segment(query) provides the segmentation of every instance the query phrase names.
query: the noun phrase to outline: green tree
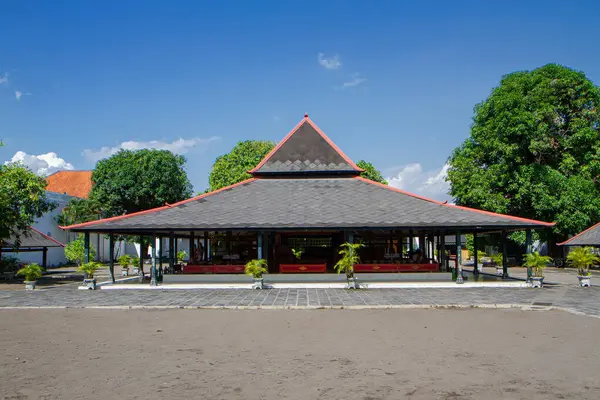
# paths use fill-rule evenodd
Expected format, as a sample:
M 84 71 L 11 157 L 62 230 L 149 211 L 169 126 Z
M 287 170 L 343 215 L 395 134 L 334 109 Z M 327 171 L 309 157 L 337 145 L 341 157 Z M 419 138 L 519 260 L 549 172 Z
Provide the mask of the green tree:
M 57 218 L 59 225 L 66 226 L 90 221 L 99 219 L 102 214 L 100 205 L 97 201 L 89 199 L 84 199 L 72 198 L 69 202 L 61 212 L 61 213 Z
M 191 186 L 184 168 L 185 158 L 165 150 L 157 150 L 144 149 L 135 151 L 129 150 L 122 150 L 109 158 L 99 161 L 92 174 L 93 186 L 90 199 L 101 205 L 102 217 L 110 217 L 145 210 L 165 205 L 165 203 L 174 203 L 190 197 L 192 193 Z
M 387 185 L 388 183 L 383 177 L 380 171 L 375 168 L 372 164 L 364 160 L 360 160 L 355 164 L 360 168 L 365 170 L 359 175 L 362 177 Z
M 36 219 L 55 208 L 56 204 L 47 198 L 45 190 L 47 184 L 44 178 L 38 177 L 34 173 L 24 166 L 19 164 L 9 164 L 7 165 L 0 165 L 0 239 L 8 237 L 12 235 L 19 236 L 24 232 L 34 223 Z
M 84 263 L 85 259 L 85 244 L 83 235 L 79 235 L 77 239 L 72 241 L 65 246 L 64 251 L 66 259 L 80 266 Z M 90 261 L 95 257 L 96 253 L 95 248 L 90 244 Z
M 258 165 L 262 160 L 275 146 L 275 142 L 267 141 L 247 140 L 238 142 L 230 152 L 220 156 L 216 159 L 209 176 L 209 191 L 217 190 L 224 187 L 229 186 L 250 178 L 252 176 L 246 172 L 252 169 Z
M 516 72 L 505 76 L 487 99 L 475 107 L 470 137 L 454 151 L 449 160 L 448 179 L 451 183 L 450 192 L 457 204 L 524 217 L 556 222 L 555 232 L 563 237 L 580 231 L 600 219 L 600 140 L 600 90 L 582 73 L 556 64 L 549 64 L 532 71 Z

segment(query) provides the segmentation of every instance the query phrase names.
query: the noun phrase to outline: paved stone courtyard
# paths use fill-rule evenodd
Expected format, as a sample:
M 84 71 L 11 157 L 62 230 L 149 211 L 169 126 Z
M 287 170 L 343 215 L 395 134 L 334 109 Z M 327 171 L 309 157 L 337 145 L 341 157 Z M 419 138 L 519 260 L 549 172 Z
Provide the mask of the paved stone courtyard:
M 593 316 L 600 317 L 600 287 L 582 288 L 575 286 L 557 285 L 541 289 L 517 288 L 479 288 L 375 289 L 351 291 L 340 289 L 275 289 L 258 291 L 234 289 L 160 290 L 109 290 L 83 291 L 70 287 L 31 291 L 0 291 L 0 308 L 23 307 L 152 307 L 245 308 L 357 308 L 408 307 L 481 306 L 509 306 L 550 307 L 563 308 Z

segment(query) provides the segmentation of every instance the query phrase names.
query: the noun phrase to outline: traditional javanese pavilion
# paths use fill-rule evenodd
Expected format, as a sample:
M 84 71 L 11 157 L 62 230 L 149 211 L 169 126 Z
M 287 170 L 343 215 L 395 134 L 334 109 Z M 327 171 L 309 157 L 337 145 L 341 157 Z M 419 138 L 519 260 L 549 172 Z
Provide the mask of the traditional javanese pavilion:
M 356 273 L 444 272 L 447 265 L 445 253 L 435 250 L 444 247 L 445 235 L 457 235 L 456 247 L 461 248 L 460 235 L 466 233 L 502 232 L 548 228 L 554 224 L 452 205 L 429 199 L 360 177 L 361 169 L 351 160 L 306 116 L 250 173 L 252 177 L 240 183 L 176 203 L 145 211 L 71 226 L 65 228 L 76 232 L 109 234 L 111 238 L 116 235 L 132 235 L 156 237 L 168 242 L 169 271 L 180 272 L 184 275 L 205 274 L 243 274 L 244 264 L 251 259 L 267 259 L 270 273 L 289 274 L 320 274 L 333 273 L 341 243 L 359 241 L 365 245 L 360 251 L 361 263 L 355 266 Z M 175 264 L 176 244 L 183 238 L 189 241 L 191 252 L 187 265 L 179 269 Z M 156 268 L 152 268 L 152 282 L 156 281 Z M 462 274 L 455 274 L 460 282 Z

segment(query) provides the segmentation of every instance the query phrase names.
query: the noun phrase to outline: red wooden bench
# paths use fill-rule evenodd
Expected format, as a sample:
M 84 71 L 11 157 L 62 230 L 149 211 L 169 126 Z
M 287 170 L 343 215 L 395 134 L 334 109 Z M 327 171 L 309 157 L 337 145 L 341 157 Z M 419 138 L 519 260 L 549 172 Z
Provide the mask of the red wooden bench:
M 321 264 L 279 264 L 279 272 L 282 273 L 326 273 L 326 264 L 325 263 Z
M 226 273 L 231 274 L 240 273 L 244 273 L 245 265 L 187 265 L 183 267 L 183 274 L 215 274 Z
M 422 272 L 439 272 L 439 264 L 357 264 L 353 267 L 355 272 Z

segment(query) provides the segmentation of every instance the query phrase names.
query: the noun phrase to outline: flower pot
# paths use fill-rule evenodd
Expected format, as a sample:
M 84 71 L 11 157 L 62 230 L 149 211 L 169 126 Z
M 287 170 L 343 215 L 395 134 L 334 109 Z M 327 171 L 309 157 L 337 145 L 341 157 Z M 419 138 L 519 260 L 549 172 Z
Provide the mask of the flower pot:
M 129 275 L 129 271 L 128 268 L 123 268 L 121 271 L 121 276 L 125 276 L 125 277 Z
M 37 281 L 25 281 L 25 289 L 28 290 L 34 290 L 36 286 Z
M 354 277 L 347 277 L 347 289 L 359 289 L 359 284 L 357 278 L 353 276 Z
M 541 288 L 543 287 L 543 283 L 544 277 L 531 277 L 530 280 L 530 286 L 533 288 Z
M 254 284 L 253 282 L 252 289 L 263 289 L 264 287 L 264 280 L 261 276 L 261 278 L 253 278 Z
M 84 285 L 90 290 L 96 290 L 96 279 L 94 278 L 92 279 L 84 279 Z
M 503 276 L 503 268 L 500 266 L 496 266 L 496 275 L 501 276 Z
M 479 272 L 483 272 L 483 263 L 478 263 L 477 266 L 477 271 Z
M 578 275 L 578 278 L 580 287 L 590 287 L 591 285 L 591 275 L 583 275 L 585 276 Z

